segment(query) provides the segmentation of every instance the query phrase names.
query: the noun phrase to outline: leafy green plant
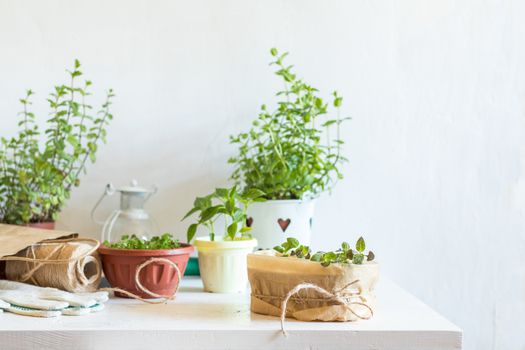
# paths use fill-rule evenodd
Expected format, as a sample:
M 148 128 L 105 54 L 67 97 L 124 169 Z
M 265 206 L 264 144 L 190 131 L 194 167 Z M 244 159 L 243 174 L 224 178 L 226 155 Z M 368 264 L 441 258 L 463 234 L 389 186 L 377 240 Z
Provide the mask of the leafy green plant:
M 354 251 L 347 242 L 343 242 L 340 249 L 333 251 L 312 253 L 311 249 L 307 246 L 301 245 L 297 239 L 293 238 L 287 238 L 287 241 L 273 248 L 284 257 L 293 256 L 310 260 L 315 262 L 319 262 L 326 267 L 333 263 L 338 263 L 347 264 L 351 263 L 356 264 L 362 264 L 366 256 L 366 261 L 372 261 L 375 257 L 374 253 L 370 251 L 365 255 L 366 244 L 362 236 L 357 240 Z
M 183 220 L 195 213 L 199 213 L 197 221 L 189 226 L 187 232 L 187 239 L 189 243 L 194 237 L 199 226 L 204 226 L 208 230 L 211 241 L 215 240 L 215 223 L 220 217 L 224 218 L 225 232 L 225 239 L 230 240 L 251 239 L 250 231 L 252 229 L 246 225 L 246 212 L 249 205 L 254 202 L 264 201 L 264 193 L 257 189 L 250 189 L 242 193 L 238 192 L 236 185 L 230 189 L 222 188 L 218 188 L 212 193 L 203 197 L 196 197 L 193 208 L 184 216 Z
M 159 236 L 155 236 L 148 240 L 145 240 L 140 238 L 134 234 L 130 236 L 128 235 L 123 235 L 119 241 L 115 242 L 104 241 L 103 244 L 104 245 L 111 248 L 122 249 L 138 249 L 147 250 L 170 249 L 179 248 L 180 244 L 178 240 L 174 239 L 172 235 L 168 233 L 164 233 L 163 235 Z
M 20 130 L 17 135 L 11 138 L 1 137 L 0 158 L 0 223 L 21 224 L 35 222 L 54 221 L 68 198 L 73 185 L 78 187 L 80 174 L 84 171 L 87 160 L 95 161 L 99 144 L 106 141 L 106 126 L 113 117 L 109 110 L 114 93 L 111 89 L 107 92 L 105 101 L 98 113 L 92 113 L 92 106 L 85 101 L 91 94 L 89 90 L 92 81 L 86 80 L 80 85 L 76 82 L 82 74 L 79 61 L 75 59 L 74 70 L 68 71 L 70 79 L 69 84 L 56 86 L 47 100 L 51 109 L 50 117 L 47 121 L 47 127 L 43 134 L 46 138 L 45 142 L 39 142 L 41 134 L 35 119 L 35 115 L 30 111 L 31 99 L 34 93 L 29 89 L 24 98 L 20 99 L 23 108 L 18 126 Z
M 278 106 L 273 112 L 263 105 L 257 119 L 253 122 L 251 130 L 230 137 L 231 143 L 239 147 L 239 154 L 228 161 L 236 166 L 231 178 L 247 188 L 255 188 L 265 192 L 266 199 L 302 199 L 309 196 L 313 197 L 326 190 L 330 190 L 337 180 L 343 178 L 339 167 L 346 159 L 341 153 L 342 140 L 340 136 L 340 124 L 350 118 L 341 118 L 339 110 L 343 99 L 337 92 L 333 92 L 332 104 L 336 110 L 335 117 L 328 117 L 328 105 L 318 94 L 318 90 L 298 78 L 292 71 L 292 66 L 288 66 L 283 62 L 288 53 L 281 54 L 273 47 L 271 54 L 275 60 L 270 64 L 278 67 L 275 74 L 284 80 L 284 90 L 277 92 Z

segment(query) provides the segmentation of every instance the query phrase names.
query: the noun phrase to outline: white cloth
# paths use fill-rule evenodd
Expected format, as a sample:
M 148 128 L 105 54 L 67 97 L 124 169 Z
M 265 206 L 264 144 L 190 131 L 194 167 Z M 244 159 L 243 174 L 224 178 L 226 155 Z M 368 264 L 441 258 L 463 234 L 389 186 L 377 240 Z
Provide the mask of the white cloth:
M 93 312 L 99 311 L 103 309 L 103 303 L 108 300 L 108 292 L 80 293 L 71 293 L 53 288 L 46 288 L 12 281 L 0 280 L 0 309 L 17 314 L 38 317 L 55 317 L 61 315 L 84 315 Z

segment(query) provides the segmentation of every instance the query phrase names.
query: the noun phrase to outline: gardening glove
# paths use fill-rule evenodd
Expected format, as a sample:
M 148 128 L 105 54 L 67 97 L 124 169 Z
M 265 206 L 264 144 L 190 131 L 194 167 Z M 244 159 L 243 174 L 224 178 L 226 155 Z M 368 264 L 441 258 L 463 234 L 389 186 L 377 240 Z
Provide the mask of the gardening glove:
M 38 317 L 55 317 L 61 315 L 83 315 L 93 312 L 100 311 L 104 307 L 103 303 L 108 300 L 108 292 L 82 293 L 71 293 L 53 288 L 46 288 L 12 281 L 0 280 L 0 309 L 17 314 Z

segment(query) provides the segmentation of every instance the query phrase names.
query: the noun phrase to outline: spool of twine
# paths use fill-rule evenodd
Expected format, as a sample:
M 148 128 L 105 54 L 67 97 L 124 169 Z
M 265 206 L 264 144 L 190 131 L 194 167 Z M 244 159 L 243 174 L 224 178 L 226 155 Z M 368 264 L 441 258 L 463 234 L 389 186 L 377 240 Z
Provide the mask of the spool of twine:
M 43 287 L 51 287 L 73 292 L 93 292 L 97 290 L 101 280 L 102 271 L 100 259 L 96 251 L 100 243 L 94 239 L 80 238 L 45 241 L 29 246 L 15 255 L 1 258 L 6 261 L 6 275 L 7 279 L 31 284 Z

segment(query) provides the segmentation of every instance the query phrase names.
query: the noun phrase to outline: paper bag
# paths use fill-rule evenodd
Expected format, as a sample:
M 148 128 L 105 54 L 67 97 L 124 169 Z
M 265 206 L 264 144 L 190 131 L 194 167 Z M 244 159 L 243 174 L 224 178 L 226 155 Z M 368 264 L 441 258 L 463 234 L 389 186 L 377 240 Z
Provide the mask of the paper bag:
M 0 258 L 7 256 L 14 255 L 31 245 L 45 240 L 61 238 L 74 238 L 78 236 L 78 234 L 71 232 L 54 230 L 40 229 L 21 226 L 0 224 Z M 5 278 L 5 262 L 0 260 L 0 278 Z

